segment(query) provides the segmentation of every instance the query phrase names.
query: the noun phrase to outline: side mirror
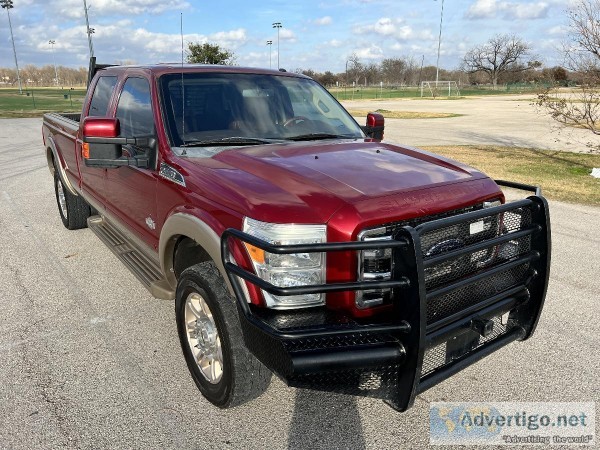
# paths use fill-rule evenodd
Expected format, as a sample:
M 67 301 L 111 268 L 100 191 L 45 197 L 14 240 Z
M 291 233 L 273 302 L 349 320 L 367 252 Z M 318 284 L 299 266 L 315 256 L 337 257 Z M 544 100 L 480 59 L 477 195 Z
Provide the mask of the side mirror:
M 368 137 L 379 141 L 383 140 L 384 136 L 384 132 L 385 120 L 383 115 L 379 113 L 372 112 L 367 114 L 366 126 L 362 127 L 364 132 Z
M 118 137 L 120 133 L 120 124 L 118 119 L 108 118 L 86 117 L 82 125 L 83 144 L 82 147 L 82 155 L 86 166 L 90 167 L 109 168 L 116 168 L 122 166 L 131 166 L 143 168 L 150 167 L 149 158 L 146 154 L 139 157 L 130 158 L 123 156 L 123 145 L 133 145 L 150 149 L 154 149 L 156 145 L 156 141 L 154 137 L 146 137 L 130 138 Z

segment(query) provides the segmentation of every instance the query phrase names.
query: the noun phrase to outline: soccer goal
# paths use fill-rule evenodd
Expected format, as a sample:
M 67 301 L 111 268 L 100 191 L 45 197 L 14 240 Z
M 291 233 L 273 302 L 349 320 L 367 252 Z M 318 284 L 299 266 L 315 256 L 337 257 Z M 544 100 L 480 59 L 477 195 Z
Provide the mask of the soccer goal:
M 456 81 L 421 81 L 421 97 L 426 97 L 433 96 L 431 97 L 446 96 L 450 97 L 453 96 L 460 96 L 460 91 Z

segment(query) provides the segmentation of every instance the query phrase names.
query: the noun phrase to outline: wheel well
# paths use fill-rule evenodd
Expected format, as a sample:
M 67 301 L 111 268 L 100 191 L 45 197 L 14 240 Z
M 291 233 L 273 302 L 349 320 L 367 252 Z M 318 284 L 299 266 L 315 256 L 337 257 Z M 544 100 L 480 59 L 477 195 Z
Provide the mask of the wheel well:
M 46 150 L 46 154 L 47 162 L 49 169 L 52 175 L 54 175 L 55 170 L 55 166 L 54 157 L 52 150 L 49 146 Z
M 187 268 L 199 263 L 212 260 L 204 248 L 192 239 L 182 235 L 178 240 L 175 247 L 173 265 L 174 274 L 177 279 L 180 275 Z

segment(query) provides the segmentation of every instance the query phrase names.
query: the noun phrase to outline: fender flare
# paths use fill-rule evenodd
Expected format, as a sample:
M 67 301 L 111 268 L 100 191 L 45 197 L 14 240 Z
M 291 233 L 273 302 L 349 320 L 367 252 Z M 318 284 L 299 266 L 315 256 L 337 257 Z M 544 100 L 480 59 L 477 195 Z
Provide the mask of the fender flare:
M 65 168 L 63 166 L 63 160 L 59 156 L 56 146 L 52 137 L 53 136 L 48 135 L 46 139 L 47 144 L 46 155 L 48 166 L 50 171 L 53 176 L 56 166 L 58 169 L 58 174 L 62 184 L 72 195 L 79 196 L 78 192 L 74 189 L 66 174 Z
M 220 235 L 206 222 L 195 215 L 180 212 L 172 215 L 165 221 L 160 234 L 159 245 L 159 258 L 162 271 L 169 285 L 175 290 L 177 285 L 173 264 L 173 257 L 176 243 L 180 237 L 184 236 L 192 239 L 204 249 L 215 264 L 219 270 L 228 288 L 232 294 L 234 292 L 222 262 L 221 255 L 221 242 Z M 207 219 L 214 223 L 215 228 L 225 230 L 220 224 L 209 216 Z

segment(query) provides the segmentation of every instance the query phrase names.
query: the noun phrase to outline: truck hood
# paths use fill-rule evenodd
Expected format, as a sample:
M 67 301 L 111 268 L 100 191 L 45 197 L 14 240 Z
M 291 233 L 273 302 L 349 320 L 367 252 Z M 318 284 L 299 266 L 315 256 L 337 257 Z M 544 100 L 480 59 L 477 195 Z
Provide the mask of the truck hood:
M 306 217 L 317 215 L 320 222 L 327 221 L 332 214 L 343 206 L 356 205 L 384 197 L 401 195 L 408 192 L 439 187 L 487 177 L 474 169 L 436 155 L 409 147 L 400 147 L 379 142 L 342 140 L 336 141 L 285 144 L 237 148 L 224 151 L 211 158 L 219 169 L 219 177 L 222 182 L 226 178 L 234 190 L 244 198 L 248 205 L 255 207 L 267 203 L 271 210 L 279 203 L 287 208 L 302 204 L 308 209 L 303 216 L 308 221 L 318 219 Z M 190 158 L 195 164 L 203 164 L 202 159 Z M 276 200 L 267 200 L 276 192 Z M 257 219 L 265 220 L 259 212 Z

